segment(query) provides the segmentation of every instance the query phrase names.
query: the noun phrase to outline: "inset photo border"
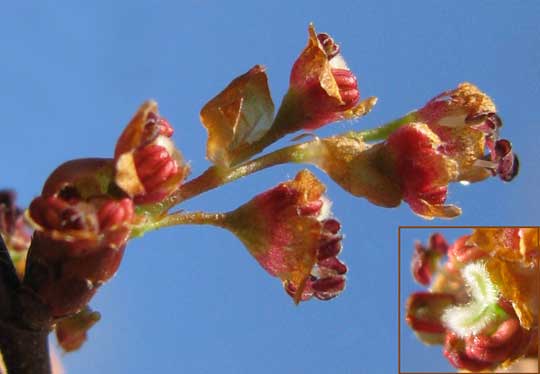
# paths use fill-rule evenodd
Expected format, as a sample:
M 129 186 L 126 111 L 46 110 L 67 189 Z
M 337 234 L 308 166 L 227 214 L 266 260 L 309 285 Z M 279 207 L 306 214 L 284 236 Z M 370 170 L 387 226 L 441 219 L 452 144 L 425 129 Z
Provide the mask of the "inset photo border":
M 398 239 L 398 374 L 478 372 L 487 373 L 540 373 L 540 335 L 538 331 L 540 310 L 540 226 L 400 226 L 397 233 Z M 527 358 L 517 360 L 505 369 L 498 364 L 526 352 Z M 463 370 L 457 369 L 460 364 Z

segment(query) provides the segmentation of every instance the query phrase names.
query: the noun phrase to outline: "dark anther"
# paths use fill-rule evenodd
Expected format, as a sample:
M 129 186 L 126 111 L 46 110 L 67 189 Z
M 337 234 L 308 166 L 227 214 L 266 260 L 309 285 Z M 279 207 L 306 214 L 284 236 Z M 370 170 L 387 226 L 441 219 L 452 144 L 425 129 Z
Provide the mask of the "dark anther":
M 325 33 L 321 33 L 316 36 L 322 45 L 329 60 L 338 55 L 340 51 L 340 47 L 333 39 L 329 34 Z

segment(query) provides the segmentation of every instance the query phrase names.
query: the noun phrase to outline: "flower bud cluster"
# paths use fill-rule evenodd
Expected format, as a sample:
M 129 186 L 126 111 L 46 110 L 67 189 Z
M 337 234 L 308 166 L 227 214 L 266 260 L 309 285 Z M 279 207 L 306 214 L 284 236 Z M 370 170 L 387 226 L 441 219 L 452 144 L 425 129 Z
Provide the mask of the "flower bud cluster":
M 160 202 L 176 189 L 183 180 L 188 170 L 170 139 L 173 132 L 171 125 L 158 114 L 156 102 L 148 101 L 141 107 L 118 140 L 114 159 L 83 159 L 66 162 L 55 170 L 45 182 L 41 196 L 34 199 L 30 205 L 27 216 L 34 227 L 35 233 L 30 247 L 23 286 L 45 305 L 52 319 L 69 316 L 82 310 L 93 296 L 98 288 L 117 272 L 133 227 L 145 219 L 135 214 L 136 205 L 151 202 Z

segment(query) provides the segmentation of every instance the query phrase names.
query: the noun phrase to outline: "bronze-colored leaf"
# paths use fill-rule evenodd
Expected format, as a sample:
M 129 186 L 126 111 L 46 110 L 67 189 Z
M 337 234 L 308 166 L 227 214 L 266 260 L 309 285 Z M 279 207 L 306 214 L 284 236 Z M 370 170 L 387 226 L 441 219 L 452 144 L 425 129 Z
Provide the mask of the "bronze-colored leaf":
M 261 138 L 268 130 L 272 124 L 274 113 L 274 105 L 270 95 L 265 68 L 260 65 L 256 65 L 246 73 L 236 78 L 220 93 L 206 104 L 201 111 L 200 117 L 201 121 L 208 131 L 207 158 L 215 164 L 222 166 L 229 166 L 244 160 L 234 158 L 240 151 L 247 148 L 253 143 Z

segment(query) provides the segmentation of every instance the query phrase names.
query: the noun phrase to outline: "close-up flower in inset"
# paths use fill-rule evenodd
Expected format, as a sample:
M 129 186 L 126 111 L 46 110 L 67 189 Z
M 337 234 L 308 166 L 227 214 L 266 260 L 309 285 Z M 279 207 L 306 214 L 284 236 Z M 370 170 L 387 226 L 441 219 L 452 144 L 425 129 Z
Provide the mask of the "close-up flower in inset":
M 425 344 L 443 344 L 443 354 L 454 367 L 474 372 L 508 367 L 518 359 L 529 356 L 536 357 L 538 344 L 538 308 L 540 304 L 540 287 L 538 280 L 540 249 L 537 228 L 476 228 L 471 234 L 460 237 L 449 247 L 444 257 L 439 255 L 432 266 L 435 273 L 433 278 L 418 277 L 418 262 L 425 262 L 416 249 L 413 259 L 413 274 L 416 280 L 429 287 L 429 292 L 416 292 L 409 297 L 406 307 L 406 321 Z M 440 234 L 434 234 L 430 239 L 431 244 Z

